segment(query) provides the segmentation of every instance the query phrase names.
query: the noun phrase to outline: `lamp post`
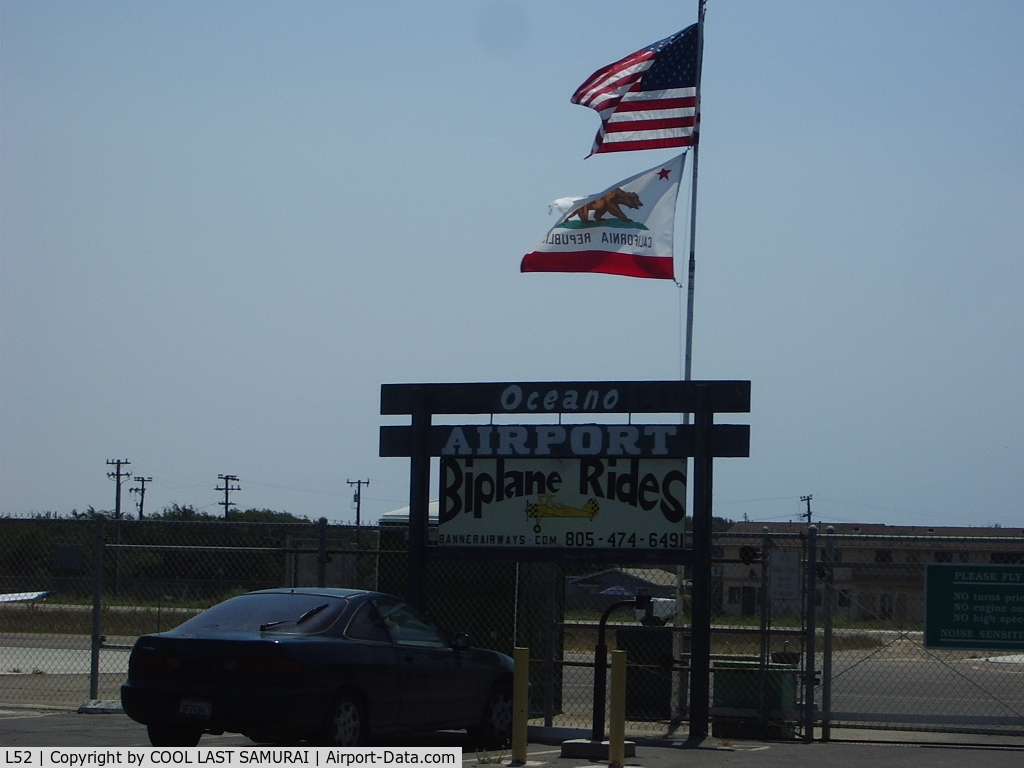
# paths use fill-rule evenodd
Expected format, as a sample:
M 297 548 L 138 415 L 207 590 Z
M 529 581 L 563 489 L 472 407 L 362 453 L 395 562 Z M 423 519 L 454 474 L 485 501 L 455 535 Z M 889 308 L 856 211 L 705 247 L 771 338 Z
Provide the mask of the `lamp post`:
M 652 605 L 650 595 L 636 595 L 635 599 L 618 601 L 610 605 L 604 612 L 599 623 L 598 640 L 595 649 L 595 669 L 592 737 L 593 741 L 599 742 L 604 740 L 605 718 L 607 663 L 608 650 L 605 639 L 605 630 L 607 621 L 613 611 L 619 608 L 630 606 L 639 609 L 650 611 Z

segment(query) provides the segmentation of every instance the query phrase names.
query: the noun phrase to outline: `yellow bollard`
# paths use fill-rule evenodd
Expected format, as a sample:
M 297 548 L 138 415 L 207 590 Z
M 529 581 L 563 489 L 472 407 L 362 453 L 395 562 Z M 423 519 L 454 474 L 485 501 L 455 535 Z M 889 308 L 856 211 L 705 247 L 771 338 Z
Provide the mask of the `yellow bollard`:
M 527 741 L 529 709 L 529 648 L 515 647 L 513 656 L 515 665 L 513 692 L 513 715 L 511 757 L 511 764 L 525 764 L 527 760 Z
M 609 725 L 609 765 L 613 768 L 623 768 L 625 757 L 625 712 L 626 652 L 622 650 L 612 650 L 611 655 L 611 675 Z

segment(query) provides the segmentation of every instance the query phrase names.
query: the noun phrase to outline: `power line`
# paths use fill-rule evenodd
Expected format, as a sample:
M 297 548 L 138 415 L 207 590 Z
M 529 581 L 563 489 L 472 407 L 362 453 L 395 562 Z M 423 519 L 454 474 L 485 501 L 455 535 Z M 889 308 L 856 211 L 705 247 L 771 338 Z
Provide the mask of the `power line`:
M 297 492 L 310 494 L 339 497 L 343 494 L 339 491 L 321 490 L 292 486 L 268 483 L 257 482 L 247 478 L 247 483 L 256 486 Z
M 783 496 L 779 497 L 768 497 L 748 499 L 716 500 L 716 505 L 744 504 L 759 503 L 770 501 L 774 501 L 791 500 L 797 497 L 793 496 Z

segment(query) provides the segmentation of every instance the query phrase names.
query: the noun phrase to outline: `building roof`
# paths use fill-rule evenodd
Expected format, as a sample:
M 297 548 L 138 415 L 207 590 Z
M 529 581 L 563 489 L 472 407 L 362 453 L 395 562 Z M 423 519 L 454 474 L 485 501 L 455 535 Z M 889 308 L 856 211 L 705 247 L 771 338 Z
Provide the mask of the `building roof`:
M 902 526 L 898 525 L 814 522 L 820 535 L 824 533 L 831 527 L 837 535 L 866 535 L 904 537 L 912 536 L 923 537 L 1006 538 L 1024 538 L 1024 530 L 1018 528 L 978 527 Z M 804 534 L 807 530 L 807 524 L 800 522 L 770 523 L 749 522 L 737 522 L 726 533 L 733 534 L 759 535 L 766 529 L 773 534 Z
M 409 505 L 401 508 L 385 513 L 379 518 L 379 522 L 383 524 L 407 524 L 409 521 Z M 429 502 L 428 507 L 429 524 L 438 524 L 440 503 L 437 499 Z
M 604 570 L 576 577 L 571 577 L 566 580 L 572 583 L 596 580 L 601 576 L 612 573 L 622 573 L 637 580 L 660 586 L 669 586 L 674 587 L 676 583 L 676 574 L 657 568 L 610 568 Z

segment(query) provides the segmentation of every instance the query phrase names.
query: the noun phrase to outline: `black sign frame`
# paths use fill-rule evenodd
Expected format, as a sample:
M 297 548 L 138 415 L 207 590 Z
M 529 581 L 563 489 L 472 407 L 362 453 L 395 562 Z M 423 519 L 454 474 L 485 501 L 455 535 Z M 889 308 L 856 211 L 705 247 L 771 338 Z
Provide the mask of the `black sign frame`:
M 695 552 L 710 551 L 710 490 L 712 457 L 749 457 L 749 425 L 714 424 L 715 413 L 750 413 L 750 382 L 740 380 L 698 381 L 502 382 L 387 384 L 381 386 L 381 415 L 411 415 L 412 424 L 380 426 L 380 457 L 410 457 L 410 551 L 409 600 L 422 602 L 427 559 L 532 561 L 569 560 L 622 564 L 696 564 Z M 590 415 L 622 413 L 694 414 L 694 424 L 656 425 L 562 424 L 567 431 L 586 427 L 604 430 L 629 426 L 637 429 L 672 428 L 673 436 L 662 443 L 663 453 L 653 453 L 668 458 L 694 458 L 693 548 L 673 550 L 584 550 L 568 548 L 491 547 L 472 548 L 431 546 L 428 542 L 429 470 L 430 458 L 446 455 L 445 447 L 455 429 L 522 429 L 534 434 L 553 425 L 433 425 L 434 415 L 471 414 L 510 414 Z M 547 456 L 572 455 L 563 444 L 549 445 Z M 475 456 L 499 455 L 500 441 L 494 441 L 489 452 L 475 452 Z M 700 509 L 700 499 L 707 496 L 707 510 Z
M 573 560 L 625 564 L 624 554 L 645 555 L 638 562 L 690 564 L 693 576 L 690 684 L 690 732 L 707 734 L 710 710 L 711 542 L 713 459 L 717 456 L 749 456 L 749 425 L 715 425 L 715 413 L 750 413 L 750 381 L 622 381 L 614 382 L 532 382 L 429 384 L 384 384 L 381 390 L 381 415 L 411 415 L 409 427 L 381 427 L 381 456 L 410 456 L 410 530 L 408 599 L 414 604 L 424 605 L 428 557 L 524 561 Z M 433 548 L 428 545 L 430 478 L 430 461 L 438 449 L 438 437 L 431 424 L 434 414 L 532 414 L 573 414 L 642 413 L 693 414 L 693 424 L 683 452 L 693 457 L 693 524 L 691 549 L 675 550 L 676 559 L 666 559 L 674 550 L 626 553 L 614 550 L 606 554 L 589 550 L 496 548 L 473 551 L 459 548 Z M 738 438 L 742 444 L 725 449 L 725 445 Z
M 705 381 L 668 381 L 545 382 L 386 384 L 381 387 L 381 415 L 408 415 L 420 410 L 434 414 L 469 414 L 530 413 L 534 414 L 661 413 L 696 413 L 700 398 L 706 399 L 705 407 L 716 413 L 750 413 L 750 382 L 739 380 Z

